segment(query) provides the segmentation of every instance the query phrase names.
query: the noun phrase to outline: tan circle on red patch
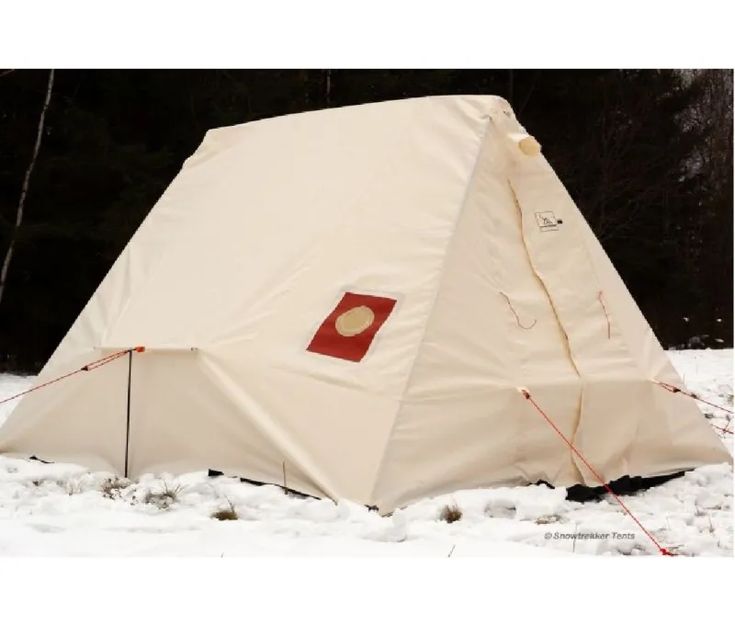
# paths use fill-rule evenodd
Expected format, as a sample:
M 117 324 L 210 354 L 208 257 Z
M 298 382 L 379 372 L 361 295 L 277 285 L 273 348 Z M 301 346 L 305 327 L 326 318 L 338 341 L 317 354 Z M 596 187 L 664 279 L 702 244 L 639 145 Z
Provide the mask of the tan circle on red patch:
M 371 326 L 375 319 L 375 315 L 371 308 L 365 305 L 361 305 L 350 309 L 338 316 L 335 322 L 335 327 L 338 333 L 344 337 L 351 337 L 361 333 Z

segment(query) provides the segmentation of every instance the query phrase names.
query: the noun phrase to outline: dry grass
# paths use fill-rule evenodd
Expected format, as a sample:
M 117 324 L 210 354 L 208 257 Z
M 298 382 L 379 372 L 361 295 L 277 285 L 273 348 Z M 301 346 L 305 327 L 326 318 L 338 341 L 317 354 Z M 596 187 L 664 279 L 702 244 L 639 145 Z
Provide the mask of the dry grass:
M 116 476 L 107 479 L 101 484 L 100 489 L 103 497 L 115 500 L 122 498 L 122 492 L 132 484 L 130 480 Z
M 442 508 L 439 513 L 439 520 L 448 523 L 453 523 L 461 520 L 463 514 L 460 508 L 456 503 L 451 503 L 453 504 L 448 504 L 443 507 Z
M 239 516 L 236 511 L 233 504 L 228 500 L 228 506 L 219 509 L 211 514 L 211 518 L 221 521 L 232 521 L 239 520 Z
M 163 489 L 159 491 L 148 491 L 143 498 L 143 504 L 151 504 L 162 510 L 166 510 L 179 501 L 179 495 L 183 488 L 179 485 L 169 487 L 165 481 L 163 483 Z

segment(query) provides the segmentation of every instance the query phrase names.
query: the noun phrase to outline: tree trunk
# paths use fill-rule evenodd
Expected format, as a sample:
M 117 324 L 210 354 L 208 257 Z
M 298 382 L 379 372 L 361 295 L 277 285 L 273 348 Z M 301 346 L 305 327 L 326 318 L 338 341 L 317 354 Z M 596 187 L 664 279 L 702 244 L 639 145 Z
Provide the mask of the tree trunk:
M 3 296 L 7 280 L 8 271 L 13 254 L 20 227 L 22 223 L 24 214 L 24 207 L 28 191 L 30 178 L 34 168 L 40 149 L 43 133 L 46 115 L 49 105 L 53 87 L 55 70 L 51 69 L 49 74 L 46 93 L 44 102 L 39 119 L 36 139 L 30 162 L 24 176 L 21 192 L 17 208 L 15 223 L 0 272 L 0 303 L 2 303 Z
M 326 73 L 325 98 L 325 102 L 327 107 L 331 107 L 331 74 L 332 70 L 327 68 Z

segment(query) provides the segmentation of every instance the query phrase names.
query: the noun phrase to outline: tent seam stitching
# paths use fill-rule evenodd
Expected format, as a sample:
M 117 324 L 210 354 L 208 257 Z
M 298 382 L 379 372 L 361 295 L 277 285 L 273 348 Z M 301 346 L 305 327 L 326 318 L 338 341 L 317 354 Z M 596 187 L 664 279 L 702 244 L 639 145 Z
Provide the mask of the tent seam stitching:
M 576 434 L 581 419 L 583 398 L 585 382 L 573 353 L 567 330 L 561 319 L 560 315 L 549 288 L 536 265 L 534 258 L 529 247 L 525 231 L 525 214 L 510 176 L 508 176 L 507 181 L 515 207 L 520 217 L 521 240 L 532 272 L 538 281 L 545 294 L 562 336 L 568 359 L 577 375 L 580 385 L 576 421 L 572 437 Z M 585 478 L 580 465 L 573 452 L 569 450 L 569 457 L 572 466 L 578 473 L 582 483 L 584 484 Z

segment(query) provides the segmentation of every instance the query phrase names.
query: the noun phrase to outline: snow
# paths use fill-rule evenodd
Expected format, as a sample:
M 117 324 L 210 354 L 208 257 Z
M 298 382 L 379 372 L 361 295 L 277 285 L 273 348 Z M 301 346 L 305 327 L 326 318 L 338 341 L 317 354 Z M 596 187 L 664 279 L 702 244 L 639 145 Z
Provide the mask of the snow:
M 585 504 L 566 501 L 564 489 L 535 486 L 464 490 L 417 502 L 385 517 L 358 504 L 289 496 L 276 486 L 254 486 L 226 476 L 207 478 L 205 471 L 178 476 L 147 475 L 132 483 L 112 482 L 113 476 L 67 464 L 49 464 L 0 456 L 0 556 L 117 556 L 140 555 L 173 556 L 422 556 L 441 557 L 482 556 L 648 555 L 658 553 L 650 540 L 611 498 Z M 662 545 L 681 555 L 733 555 L 732 466 L 724 464 L 699 468 L 661 486 L 623 498 L 628 507 Z M 732 350 L 689 350 L 668 352 L 688 388 L 717 404 L 731 408 L 733 399 Z M 32 378 L 2 374 L 0 378 L 0 400 L 31 386 Z M 728 427 L 728 413 L 702 405 L 708 419 L 720 427 Z M 460 520 L 450 524 L 438 518 L 445 505 L 455 505 L 463 512 Z M 220 510 L 235 510 L 238 520 L 219 521 L 210 516 Z M 0 425 L 12 409 L 12 402 L 0 405 Z M 732 436 L 721 434 L 726 445 L 732 454 Z

